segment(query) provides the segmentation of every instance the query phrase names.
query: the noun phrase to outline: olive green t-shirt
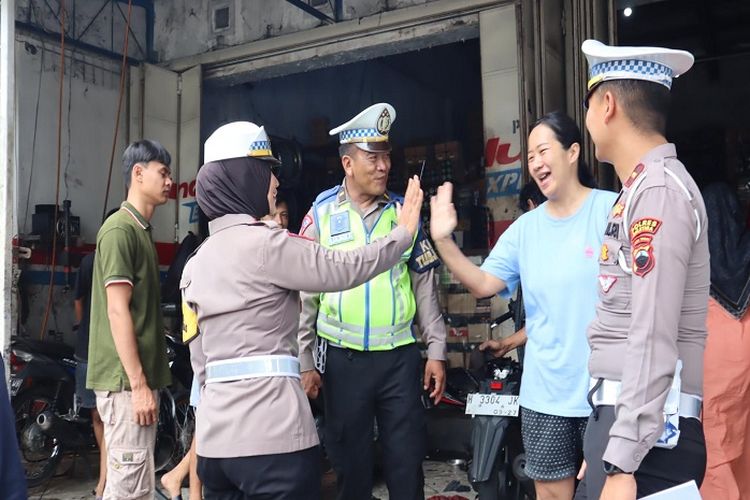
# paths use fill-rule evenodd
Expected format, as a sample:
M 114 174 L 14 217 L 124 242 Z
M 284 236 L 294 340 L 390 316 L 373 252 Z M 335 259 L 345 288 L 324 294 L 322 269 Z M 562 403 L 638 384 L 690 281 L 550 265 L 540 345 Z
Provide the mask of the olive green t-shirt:
M 106 391 L 130 390 L 130 384 L 115 347 L 107 312 L 106 286 L 125 282 L 132 287 L 130 308 L 141 364 L 150 389 L 159 389 L 171 384 L 160 303 L 160 286 L 158 260 L 149 222 L 128 202 L 124 202 L 119 211 L 109 217 L 98 231 L 96 254 L 92 286 L 88 370 L 86 385 L 90 389 Z

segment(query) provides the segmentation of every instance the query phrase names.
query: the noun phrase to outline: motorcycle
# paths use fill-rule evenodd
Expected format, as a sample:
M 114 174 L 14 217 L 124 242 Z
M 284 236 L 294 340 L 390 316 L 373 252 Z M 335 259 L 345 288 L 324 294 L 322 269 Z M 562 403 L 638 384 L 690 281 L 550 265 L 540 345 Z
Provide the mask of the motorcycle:
M 62 459 L 67 454 L 80 455 L 89 465 L 88 454 L 97 449 L 89 410 L 79 407 L 75 391 L 75 371 L 78 363 L 73 354 L 73 348 L 61 342 L 48 342 L 17 337 L 12 340 L 10 360 L 12 408 L 15 416 L 16 434 L 29 489 L 43 484 L 55 474 Z M 190 448 L 194 426 L 194 415 L 189 403 L 189 393 L 180 380 L 186 377 L 179 369 L 173 372 L 174 385 L 160 391 L 160 407 L 155 450 L 155 466 L 157 471 L 169 469 L 178 463 Z M 169 334 L 167 340 L 167 353 L 172 368 L 184 367 L 187 348 Z M 190 372 L 188 383 L 193 376 Z
M 447 371 L 445 392 L 442 400 L 434 406 L 424 397 L 423 402 L 428 409 L 428 438 L 430 454 L 434 456 L 443 455 L 458 456 L 460 463 L 467 462 L 467 475 L 480 500 L 523 500 L 535 498 L 533 482 L 524 472 L 525 456 L 522 444 L 518 404 L 522 367 L 518 362 L 508 357 L 494 358 L 491 353 L 473 350 L 468 368 L 452 368 Z M 522 309 L 517 301 L 511 301 L 508 312 L 495 319 L 490 326 L 492 331 L 505 321 L 513 319 L 517 327 L 522 324 Z
M 468 472 L 468 478 L 481 500 L 519 500 L 535 498 L 533 482 L 525 473 L 525 456 L 521 439 L 518 399 L 521 377 L 521 365 L 509 357 L 486 359 L 484 367 L 484 377 L 480 380 L 478 390 L 467 397 L 466 413 L 472 415 L 472 458 Z
M 479 382 L 477 391 L 467 395 L 465 413 L 472 415 L 472 458 L 468 473 L 468 478 L 481 500 L 520 500 L 536 498 L 533 481 L 525 473 L 525 455 L 522 443 L 518 401 L 522 374 L 523 350 L 519 349 L 520 363 L 508 357 L 495 358 L 491 353 L 475 351 L 470 368 L 477 377 Z M 494 320 L 490 326 L 491 331 L 504 322 L 512 319 L 516 330 L 524 324 L 524 313 L 520 290 L 518 300 L 510 300 L 507 312 Z

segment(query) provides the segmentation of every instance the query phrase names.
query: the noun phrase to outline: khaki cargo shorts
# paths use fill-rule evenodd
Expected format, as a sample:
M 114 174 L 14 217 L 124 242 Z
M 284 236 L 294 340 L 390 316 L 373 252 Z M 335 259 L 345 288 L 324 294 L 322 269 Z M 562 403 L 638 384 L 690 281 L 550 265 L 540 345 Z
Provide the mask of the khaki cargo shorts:
M 97 407 L 104 425 L 104 435 L 107 451 L 107 477 L 104 500 L 138 500 L 153 499 L 155 486 L 154 451 L 157 424 L 146 427 L 138 425 L 133 419 L 131 391 L 112 392 L 95 390 Z M 158 391 L 153 391 L 156 400 L 158 409 Z

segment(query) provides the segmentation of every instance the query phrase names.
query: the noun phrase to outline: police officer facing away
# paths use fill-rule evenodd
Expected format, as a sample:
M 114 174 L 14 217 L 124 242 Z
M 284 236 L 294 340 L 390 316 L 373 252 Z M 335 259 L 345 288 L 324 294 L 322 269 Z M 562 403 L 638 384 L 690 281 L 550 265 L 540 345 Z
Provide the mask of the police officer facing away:
M 207 139 L 204 150 L 205 163 L 198 172 L 195 198 L 208 219 L 210 236 L 185 264 L 180 284 L 185 319 L 183 337 L 190 339 L 191 361 L 200 395 L 196 419 L 197 464 L 206 499 L 267 498 L 292 500 L 320 498 L 320 483 L 318 438 L 308 401 L 300 384 L 297 344 L 300 290 L 332 292 L 357 286 L 391 268 L 410 247 L 417 231 L 422 198 L 418 180 L 410 180 L 402 210 L 387 231 L 369 245 L 346 252 L 327 249 L 260 219 L 274 209 L 278 182 L 268 164 L 273 161 L 270 144 L 263 128 L 249 122 L 233 122 L 220 127 Z
M 594 410 L 588 424 L 584 446 L 587 468 L 576 499 L 635 499 L 694 479 L 700 486 L 706 465 L 705 444 L 700 420 L 704 350 L 709 283 L 709 260 L 706 212 L 699 190 L 683 164 L 677 158 L 675 147 L 664 138 L 672 79 L 686 72 L 693 64 L 693 55 L 684 51 L 646 47 L 610 47 L 589 39 L 581 46 L 589 62 L 586 126 L 594 142 L 597 160 L 613 164 L 623 187 L 610 215 L 600 256 L 599 299 L 596 318 L 589 327 L 591 390 L 589 397 Z
M 383 451 L 386 482 L 391 500 L 411 500 L 423 497 L 422 461 L 425 453 L 425 417 L 420 397 L 422 389 L 428 389 L 435 402 L 439 401 L 444 387 L 445 329 L 437 299 L 434 270 L 439 261 L 429 242 L 420 235 L 393 268 L 360 286 L 343 292 L 303 295 L 303 309 L 300 321 L 300 361 L 303 385 L 309 397 L 316 398 L 322 380 L 313 362 L 314 342 L 318 335 L 319 367 L 323 374 L 325 393 L 325 445 L 337 475 L 339 500 L 371 499 L 373 462 L 373 421 L 376 420 Z M 346 123 L 330 131 L 331 135 L 339 134 L 341 160 L 345 175 L 343 183 L 320 194 L 303 221 L 300 233 L 331 249 L 352 249 L 362 247 L 373 239 L 388 233 L 395 223 L 397 196 L 385 190 L 391 165 L 388 133 L 396 115 L 392 105 L 381 103 L 369 107 Z M 422 375 L 420 352 L 411 328 L 415 318 L 426 342 L 428 359 Z

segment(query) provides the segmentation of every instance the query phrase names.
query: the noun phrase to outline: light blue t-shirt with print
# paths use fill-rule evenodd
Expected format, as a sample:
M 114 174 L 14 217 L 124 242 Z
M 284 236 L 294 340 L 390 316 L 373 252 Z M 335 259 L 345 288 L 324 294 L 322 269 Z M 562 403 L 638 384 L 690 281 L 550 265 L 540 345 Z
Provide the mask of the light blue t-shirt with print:
M 522 286 L 526 317 L 527 340 L 520 396 L 520 405 L 536 412 L 568 417 L 587 417 L 591 411 L 586 399 L 589 385 L 588 359 L 590 352 L 586 335 L 588 324 L 594 319 L 598 293 L 598 258 L 606 227 L 608 215 L 617 197 L 616 193 L 594 189 L 577 212 L 566 218 L 555 218 L 547 213 L 547 202 L 523 215 L 504 232 L 481 267 L 485 271 L 504 281 L 508 287 L 499 294 L 505 298 L 511 297 L 520 282 Z

